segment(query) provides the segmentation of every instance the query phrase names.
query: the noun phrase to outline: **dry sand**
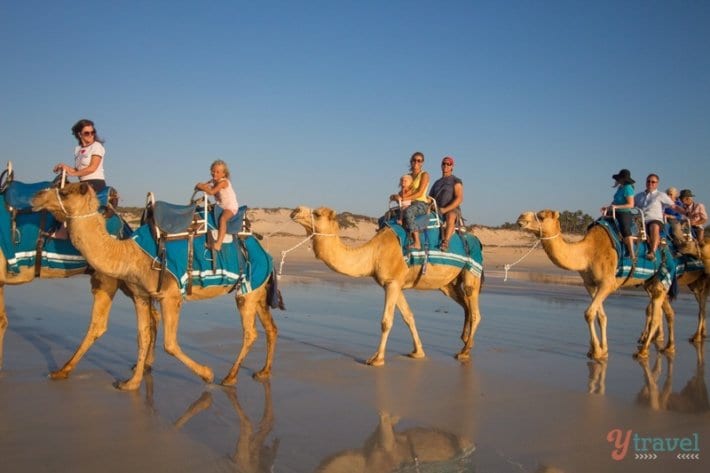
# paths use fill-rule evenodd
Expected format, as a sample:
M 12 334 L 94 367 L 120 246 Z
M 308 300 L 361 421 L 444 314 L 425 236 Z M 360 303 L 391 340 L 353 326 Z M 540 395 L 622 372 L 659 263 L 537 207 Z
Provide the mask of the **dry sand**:
M 611 357 L 607 364 L 588 363 L 584 356 L 587 334 L 581 315 L 588 298 L 573 276 L 556 269 L 538 248 L 518 264 L 503 283 L 504 267 L 526 254 L 534 242 L 525 234 L 481 229 L 487 278 L 482 298 L 483 317 L 470 363 L 459 364 L 451 357 L 459 346 L 460 310 L 439 294 L 414 292 L 409 296 L 428 357 L 420 361 L 405 357 L 412 344 L 400 319 L 394 323 L 384 368 L 366 367 L 363 362 L 377 344 L 381 291 L 371 281 L 353 280 L 335 274 L 314 258 L 305 244 L 287 255 L 281 282 L 288 311 L 274 313 L 280 330 L 272 382 L 259 384 L 248 377 L 263 363 L 264 347 L 262 335 L 244 365 L 236 389 L 204 384 L 178 362 L 159 350 L 154 371 L 138 393 L 118 392 L 111 384 L 127 376 L 135 355 L 135 320 L 130 303 L 121 295 L 115 301 L 108 333 L 97 342 L 67 381 L 51 381 L 45 376 L 68 358 L 85 330 L 90 308 L 87 277 L 42 281 L 5 289 L 10 323 L 5 342 L 5 366 L 0 375 L 0 457 L 3 472 L 223 472 L 294 472 L 465 471 L 488 472 L 707 471 L 706 455 L 710 454 L 710 407 L 705 379 L 707 366 L 696 361 L 700 352 L 683 340 L 692 332 L 696 307 L 687 293 L 676 303 L 678 351 L 674 359 L 654 355 L 647 365 L 632 360 L 645 299 L 641 293 L 618 294 L 609 299 Z M 220 299 L 185 304 L 181 324 L 181 345 L 191 356 L 213 367 L 218 377 L 227 371 L 240 345 L 241 334 L 232 299 Z M 700 459 L 680 459 L 667 451 L 655 459 L 636 459 L 632 445 L 623 461 L 613 461 L 607 435 L 616 428 L 640 436 L 698 440 Z M 286 210 L 252 218 L 278 268 L 280 253 L 303 241 L 302 230 L 291 226 Z M 361 227 L 345 233 L 355 245 L 375 231 Z M 571 283 L 542 285 L 538 281 Z

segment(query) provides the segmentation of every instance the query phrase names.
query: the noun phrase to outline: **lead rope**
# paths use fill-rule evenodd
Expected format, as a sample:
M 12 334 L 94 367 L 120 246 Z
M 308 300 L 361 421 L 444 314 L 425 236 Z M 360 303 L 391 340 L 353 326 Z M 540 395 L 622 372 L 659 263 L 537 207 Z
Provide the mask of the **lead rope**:
M 546 240 L 550 240 L 556 238 L 560 235 L 560 232 L 552 236 L 548 237 L 542 237 L 542 228 L 539 220 L 538 219 L 537 214 L 535 214 L 535 218 L 538 223 L 540 230 L 540 235 L 537 240 L 533 245 L 528 251 L 528 252 L 512 264 L 505 264 L 504 267 L 505 272 L 504 277 L 504 282 L 506 282 L 508 278 L 508 273 L 511 268 L 519 263 L 523 260 L 537 248 L 541 241 Z
M 311 221 L 311 227 L 314 231 L 311 234 L 294 246 L 288 249 L 281 252 L 281 260 L 279 266 L 279 270 L 277 276 L 277 280 L 280 280 L 281 278 L 283 267 L 285 260 L 287 254 L 295 250 L 316 236 L 330 236 L 328 237 L 338 236 L 335 234 L 330 234 L 315 232 L 315 224 L 312 209 L 310 213 Z

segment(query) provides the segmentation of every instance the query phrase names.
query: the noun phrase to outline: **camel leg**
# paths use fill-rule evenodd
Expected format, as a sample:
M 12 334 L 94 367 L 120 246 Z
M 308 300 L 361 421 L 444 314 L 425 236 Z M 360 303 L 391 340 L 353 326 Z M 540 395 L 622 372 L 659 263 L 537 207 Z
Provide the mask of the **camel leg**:
M 181 294 L 176 290 L 176 294 L 165 295 L 161 300 L 161 310 L 164 322 L 164 348 L 167 353 L 175 357 L 193 372 L 208 383 L 212 383 L 214 378 L 212 369 L 207 366 L 197 363 L 183 352 L 178 342 L 178 334 L 180 310 L 182 302 Z M 137 370 L 142 368 L 142 366 L 137 366 Z
M 597 360 L 607 358 L 608 354 L 608 350 L 606 334 L 606 315 L 603 308 L 603 302 L 613 290 L 613 284 L 606 283 L 594 289 L 587 287 L 588 292 L 592 295 L 592 301 L 585 311 L 585 321 L 587 322 L 590 334 L 590 349 L 587 355 L 590 358 Z M 601 334 L 601 344 L 597 335 L 595 325 L 598 315 Z
M 651 324 L 652 310 L 652 306 L 650 302 L 646 307 L 645 312 L 645 321 L 643 330 L 639 337 L 637 341 L 640 344 L 644 343 L 648 336 Z
M 412 358 L 419 359 L 425 358 L 426 355 L 423 349 L 419 335 L 417 330 L 413 313 L 402 291 L 400 293 L 396 305 L 400 312 L 403 320 L 409 329 L 413 340 L 413 351 L 408 356 Z
M 479 308 L 479 297 L 481 286 L 481 278 L 477 277 L 467 271 L 464 276 L 463 289 L 467 310 L 469 323 L 468 336 L 464 342 L 464 346 L 456 356 L 457 360 L 464 361 L 470 359 L 470 352 L 474 344 L 474 337 L 478 326 L 481 320 L 481 316 Z
M 4 285 L 0 283 L 0 370 L 2 370 L 4 353 L 4 337 L 7 329 L 8 323 L 7 315 L 6 311 L 4 295 Z
M 160 321 L 160 315 L 159 311 L 155 308 L 152 302 L 149 309 L 150 311 L 150 325 L 149 329 L 150 335 L 150 339 L 146 361 L 146 365 L 145 368 L 147 371 L 151 371 L 155 358 L 155 349 L 158 329 Z
M 667 342 L 661 351 L 667 354 L 674 353 L 675 351 L 674 326 L 675 313 L 670 303 L 668 295 L 665 295 L 662 303 L 662 310 L 665 317 L 668 334 L 668 338 Z M 663 328 L 661 325 L 655 340 L 658 346 L 662 346 L 664 337 L 663 332 Z
M 644 358 L 648 357 L 649 351 L 648 353 L 649 345 L 656 336 L 658 331 L 662 329 L 661 325 L 662 317 L 662 306 L 666 296 L 666 290 L 660 282 L 656 282 L 646 289 L 651 296 L 651 301 L 652 309 L 651 322 L 648 335 L 643 343 L 634 355 L 635 358 Z
M 707 336 L 706 331 L 705 319 L 707 295 L 710 290 L 710 279 L 707 275 L 689 285 L 689 287 L 693 293 L 699 306 L 698 319 L 698 326 L 696 331 L 689 340 L 694 343 L 700 343 Z
M 385 301 L 381 325 L 381 339 L 377 351 L 365 363 L 372 366 L 380 366 L 385 364 L 385 353 L 388 336 L 392 328 L 394 315 L 395 306 L 401 294 L 401 287 L 397 284 L 392 282 L 385 285 Z M 413 341 L 417 343 L 418 337 Z M 413 338 L 415 332 L 413 332 Z
M 463 292 L 458 289 L 460 284 L 457 278 L 457 280 L 445 286 L 440 288 L 440 291 L 460 305 L 464 311 L 464 321 L 460 338 L 464 344 L 468 340 L 471 326 L 471 315 L 468 309 Z
M 277 333 L 276 327 L 266 302 L 266 290 L 264 286 L 248 294 L 238 296 L 236 300 L 242 323 L 243 333 L 242 346 L 240 352 L 226 377 L 222 380 L 221 385 L 236 385 L 237 375 L 241 365 L 258 337 L 258 333 L 256 329 L 256 316 L 258 316 L 265 330 L 267 341 L 267 352 L 265 364 L 261 371 L 254 374 L 255 378 L 260 379 L 269 378 L 271 371 Z
M 97 340 L 107 331 L 108 324 L 111 306 L 118 287 L 118 282 L 116 279 L 94 272 L 91 277 L 91 288 L 94 299 L 92 305 L 91 318 L 88 329 L 82 341 L 71 358 L 59 369 L 50 373 L 50 379 L 66 379 L 70 374 L 78 363 L 93 344 Z
M 150 342 L 150 299 L 145 297 L 135 297 L 134 302 L 136 311 L 137 327 L 137 339 L 138 351 L 136 364 L 132 377 L 124 381 L 115 384 L 116 388 L 122 390 L 135 390 L 139 388 L 143 378 L 146 359 Z
M 266 289 L 264 289 L 264 298 L 260 298 L 259 303 L 260 308 L 257 312 L 257 315 L 264 329 L 266 338 L 266 348 L 267 352 L 264 367 L 258 372 L 254 373 L 254 378 L 261 380 L 269 378 L 271 374 L 272 365 L 274 357 L 278 335 L 278 329 L 274 321 L 267 302 L 266 301 Z

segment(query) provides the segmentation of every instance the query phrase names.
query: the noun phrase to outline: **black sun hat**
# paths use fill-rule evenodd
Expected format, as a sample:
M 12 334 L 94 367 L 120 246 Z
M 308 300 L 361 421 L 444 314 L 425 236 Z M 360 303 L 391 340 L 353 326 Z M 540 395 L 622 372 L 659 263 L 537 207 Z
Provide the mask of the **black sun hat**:
M 623 184 L 634 184 L 635 182 L 631 177 L 630 171 L 627 169 L 621 169 L 618 174 L 614 174 L 612 177 L 613 179 L 622 183 Z

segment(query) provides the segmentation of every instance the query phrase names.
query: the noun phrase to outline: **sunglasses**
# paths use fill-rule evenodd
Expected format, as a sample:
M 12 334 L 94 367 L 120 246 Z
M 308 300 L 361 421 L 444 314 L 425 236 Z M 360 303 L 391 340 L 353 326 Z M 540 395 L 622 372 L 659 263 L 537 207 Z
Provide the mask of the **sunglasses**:
M 93 131 L 85 131 L 81 132 L 81 135 L 84 136 L 94 136 L 96 134 L 95 130 Z
M 656 180 L 649 180 L 645 181 L 648 183 L 655 184 L 659 182 Z
M 453 166 L 453 163 L 449 162 L 442 162 L 441 165 L 444 166 Z
M 409 162 L 414 163 L 419 163 L 423 162 L 423 159 L 413 159 Z

